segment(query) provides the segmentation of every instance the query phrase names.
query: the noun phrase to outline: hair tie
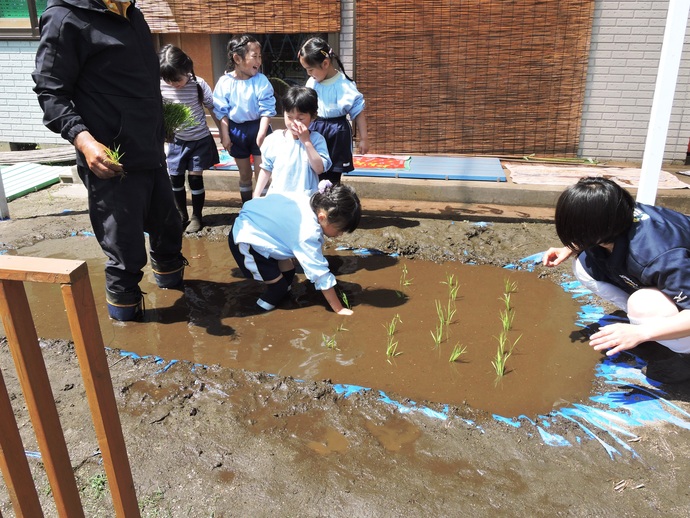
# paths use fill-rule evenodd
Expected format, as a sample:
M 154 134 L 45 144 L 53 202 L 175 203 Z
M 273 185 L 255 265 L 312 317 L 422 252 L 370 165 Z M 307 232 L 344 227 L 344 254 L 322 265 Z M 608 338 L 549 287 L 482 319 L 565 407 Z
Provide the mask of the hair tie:
M 318 185 L 318 192 L 322 194 L 327 194 L 332 189 L 333 185 L 331 181 L 327 180 L 321 180 Z

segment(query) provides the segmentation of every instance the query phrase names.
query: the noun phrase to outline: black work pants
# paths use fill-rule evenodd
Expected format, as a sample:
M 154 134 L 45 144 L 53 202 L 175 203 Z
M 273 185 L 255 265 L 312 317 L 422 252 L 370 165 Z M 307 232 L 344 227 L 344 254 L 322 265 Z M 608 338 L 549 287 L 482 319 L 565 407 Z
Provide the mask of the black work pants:
M 138 285 L 143 276 L 142 268 L 148 263 L 144 232 L 149 234 L 150 253 L 152 260 L 160 262 L 173 261 L 181 256 L 182 234 L 182 224 L 180 215 L 176 208 L 169 177 L 165 167 L 132 173 L 106 180 L 102 180 L 85 168 L 79 167 L 78 172 L 88 191 L 89 213 L 94 233 L 102 249 L 108 258 L 105 269 L 106 289 L 116 294 L 138 291 Z

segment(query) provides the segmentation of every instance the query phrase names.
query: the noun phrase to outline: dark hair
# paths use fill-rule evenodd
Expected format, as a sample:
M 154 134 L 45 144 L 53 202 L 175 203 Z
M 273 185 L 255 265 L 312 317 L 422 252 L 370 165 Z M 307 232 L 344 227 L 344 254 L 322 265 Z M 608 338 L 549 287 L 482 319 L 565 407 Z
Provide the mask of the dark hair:
M 317 116 L 318 108 L 318 96 L 315 90 L 311 88 L 300 86 L 291 86 L 282 98 L 283 111 L 288 112 L 296 109 L 300 112 L 310 114 L 313 119 Z
M 348 80 L 353 81 L 346 73 L 339 57 L 332 49 L 326 41 L 319 37 L 314 37 L 307 40 L 301 47 L 298 53 L 298 57 L 303 59 L 311 67 L 320 66 L 326 58 L 336 61 L 340 70 Z
M 244 60 L 247 53 L 249 44 L 254 43 L 260 44 L 259 40 L 255 37 L 248 34 L 236 36 L 227 43 L 227 56 L 228 60 L 227 67 L 227 71 L 233 71 L 236 65 L 233 58 L 235 54 L 239 55 L 242 60 Z
M 332 224 L 343 232 L 352 232 L 358 227 L 361 217 L 361 204 L 359 198 L 352 187 L 342 184 L 337 184 L 328 187 L 313 194 L 310 201 L 312 208 L 316 214 L 320 209 L 326 212 L 328 222 Z
M 627 232 L 632 225 L 635 202 L 631 194 L 611 180 L 599 177 L 585 177 L 566 189 L 560 196 L 556 205 L 555 216 L 556 231 L 563 244 L 574 251 L 580 252 L 601 244 L 612 243 L 621 235 Z
M 198 82 L 194 72 L 192 59 L 179 48 L 171 44 L 167 44 L 159 50 L 160 76 L 165 82 L 173 82 L 190 75 L 196 84 L 198 93 L 199 101 L 203 104 L 204 95 L 201 86 Z

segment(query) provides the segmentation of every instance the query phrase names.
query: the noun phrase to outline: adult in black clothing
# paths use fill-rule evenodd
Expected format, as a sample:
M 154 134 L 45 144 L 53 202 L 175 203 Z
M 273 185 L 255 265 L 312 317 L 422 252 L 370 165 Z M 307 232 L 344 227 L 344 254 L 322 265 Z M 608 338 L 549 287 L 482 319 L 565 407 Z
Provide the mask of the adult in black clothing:
M 145 231 L 149 236 L 151 263 L 159 287 L 170 288 L 181 286 L 186 262 L 181 253 L 182 221 L 175 206 L 165 161 L 162 101 L 160 90 L 159 64 L 148 25 L 139 9 L 131 2 L 104 0 L 50 0 L 40 20 L 40 41 L 36 57 L 36 68 L 32 75 L 38 100 L 44 113 L 44 124 L 76 147 L 78 172 L 88 190 L 90 218 L 94 232 L 106 256 L 106 297 L 110 317 L 119 320 L 134 320 L 142 317 L 142 294 L 138 285 L 143 275 L 142 270 L 147 261 Z M 106 155 L 107 148 L 120 150 L 121 158 L 117 164 Z

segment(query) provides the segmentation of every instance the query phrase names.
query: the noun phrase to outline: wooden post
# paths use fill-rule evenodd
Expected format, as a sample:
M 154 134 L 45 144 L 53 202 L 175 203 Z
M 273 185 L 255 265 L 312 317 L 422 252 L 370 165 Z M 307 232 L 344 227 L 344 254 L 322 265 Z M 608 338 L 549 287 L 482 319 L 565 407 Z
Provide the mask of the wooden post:
M 0 256 L 0 316 L 3 322 L 44 460 L 60 516 L 73 517 L 84 516 L 64 440 L 28 303 L 22 282 L 26 281 L 61 284 L 63 296 L 95 429 L 117 517 L 124 518 L 139 518 L 140 514 L 123 435 L 86 264 L 82 261 L 9 256 Z
M 67 310 L 67 314 L 91 411 L 92 417 L 112 495 L 116 516 L 126 518 L 140 516 L 138 504 L 115 398 L 96 309 L 86 263 L 84 261 L 72 274 L 72 284 L 62 284 L 63 297 Z
M 79 494 L 53 396 L 23 284 L 18 281 L 0 280 L 0 313 L 16 368 L 18 376 L 37 438 L 46 471 L 54 497 L 59 516 L 67 518 L 84 516 Z
M 44 517 L 30 470 L 26 457 L 11 403 L 1 372 L 0 373 L 0 470 L 4 478 L 15 513 L 19 517 Z

